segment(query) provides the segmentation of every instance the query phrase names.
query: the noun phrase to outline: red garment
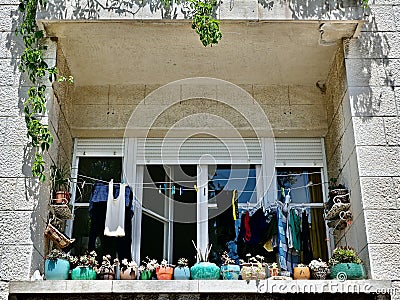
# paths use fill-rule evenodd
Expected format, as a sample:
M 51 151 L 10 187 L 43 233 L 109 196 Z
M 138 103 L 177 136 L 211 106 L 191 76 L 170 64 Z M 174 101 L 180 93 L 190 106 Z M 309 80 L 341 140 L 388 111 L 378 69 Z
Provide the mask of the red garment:
M 251 237 L 250 220 L 249 212 L 247 211 L 246 210 L 244 217 L 244 223 L 245 233 L 245 237 L 244 237 L 247 242 L 250 241 Z

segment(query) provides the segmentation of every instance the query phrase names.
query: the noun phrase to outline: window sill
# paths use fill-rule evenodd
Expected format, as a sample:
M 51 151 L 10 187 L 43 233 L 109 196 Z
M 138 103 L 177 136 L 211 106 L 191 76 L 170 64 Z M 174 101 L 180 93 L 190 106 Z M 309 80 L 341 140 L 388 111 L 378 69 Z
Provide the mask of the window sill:
M 243 280 L 234 281 L 214 280 L 197 280 L 181 281 L 177 280 L 165 281 L 144 281 L 140 280 L 124 281 L 115 280 L 115 281 L 102 280 L 84 281 L 63 280 L 61 281 L 16 281 L 10 282 L 9 291 L 10 294 L 97 294 L 101 293 L 106 294 L 111 293 L 120 294 L 133 293 L 137 294 L 150 293 L 161 293 L 182 294 L 193 293 L 197 294 L 206 293 L 243 293 L 247 294 L 266 293 L 292 294 L 305 293 L 363 293 L 367 294 L 376 293 L 390 293 L 391 285 L 391 281 L 387 280 L 351 280 L 343 282 L 336 280 L 295 280 L 291 281 L 279 280 L 265 280 L 257 282 L 253 281 L 247 282 Z

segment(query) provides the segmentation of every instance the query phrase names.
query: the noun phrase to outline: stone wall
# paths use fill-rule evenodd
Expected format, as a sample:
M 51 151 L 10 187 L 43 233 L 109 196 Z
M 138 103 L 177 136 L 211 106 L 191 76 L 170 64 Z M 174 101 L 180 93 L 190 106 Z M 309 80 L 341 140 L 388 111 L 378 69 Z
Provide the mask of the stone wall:
M 400 133 L 399 109 L 400 99 L 399 87 L 400 77 L 399 69 L 400 37 L 400 1 L 381 1 L 371 3 L 368 23 L 363 27 L 360 38 L 348 41 L 345 45 L 345 60 L 348 82 L 349 107 L 354 131 L 354 140 L 359 169 L 361 196 L 364 213 L 371 270 L 371 277 L 378 279 L 399 279 L 398 270 L 400 266 L 400 260 L 396 254 L 400 249 L 399 241 L 400 235 L 399 229 L 400 169 L 399 165 L 400 149 L 399 137 Z
M 8 280 L 28 280 L 35 269 L 43 269 L 43 258 L 45 251 L 43 233 L 47 217 L 47 205 L 50 195 L 49 184 L 39 184 L 38 180 L 32 177 L 31 168 L 33 153 L 26 135 L 26 130 L 23 112 L 23 104 L 29 85 L 26 76 L 21 74 L 18 68 L 19 57 L 23 50 L 23 44 L 20 38 L 15 35 L 15 30 L 19 19 L 18 6 L 19 1 L 11 0 L 0 1 L 0 154 L 0 187 L 1 191 L 0 202 L 0 299 L 7 299 Z M 50 118 L 45 117 L 44 122 L 48 122 L 52 131 L 55 135 L 55 145 L 45 159 L 50 164 L 58 161 L 60 143 L 57 137 L 59 132 L 64 132 L 58 128 L 58 118 L 60 110 L 57 106 L 57 99 L 53 97 L 52 89 L 48 82 L 44 82 L 48 87 L 47 91 L 48 107 Z M 50 66 L 55 64 L 56 53 L 54 41 L 43 41 L 50 46 L 45 55 Z M 71 154 L 71 145 L 67 145 L 70 149 L 66 150 L 69 158 Z M 68 140 L 64 136 L 62 140 Z
M 132 113 L 141 101 L 145 110 L 149 113 L 155 109 L 153 104 L 147 104 L 145 97 L 161 86 L 153 85 L 113 85 L 111 86 L 79 86 L 75 88 L 72 101 L 71 127 L 74 137 L 123 136 L 126 125 Z M 239 85 L 255 100 L 254 109 L 262 108 L 272 126 L 275 136 L 308 137 L 320 137 L 326 134 L 327 128 L 325 101 L 324 94 L 315 86 L 277 86 L 255 85 Z M 179 101 L 185 96 L 185 92 L 177 95 L 176 104 L 166 110 L 154 123 L 154 127 L 169 129 L 178 121 L 188 116 L 198 113 L 206 113 L 218 115 L 229 122 L 239 130 L 245 131 L 249 124 L 240 115 L 240 106 L 237 112 L 220 101 L 221 97 L 217 87 L 211 85 L 207 97 L 218 101 L 203 99 L 199 100 Z

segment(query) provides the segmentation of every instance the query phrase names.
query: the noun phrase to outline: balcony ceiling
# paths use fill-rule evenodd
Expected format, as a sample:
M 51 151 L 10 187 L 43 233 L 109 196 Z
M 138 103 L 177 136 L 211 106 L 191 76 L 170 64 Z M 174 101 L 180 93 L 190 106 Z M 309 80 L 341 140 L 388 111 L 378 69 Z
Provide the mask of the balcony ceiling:
M 215 77 L 239 84 L 298 85 L 314 85 L 317 81 L 326 79 L 337 46 L 335 42 L 329 46 L 320 46 L 320 22 L 245 22 L 225 21 L 220 25 L 224 37 L 219 44 L 212 47 L 203 47 L 188 21 L 174 21 L 170 22 L 158 21 L 89 21 L 85 22 L 79 21 L 60 22 L 56 21 L 41 21 L 48 35 L 57 38 L 77 85 L 152 84 L 163 84 L 176 80 L 191 77 Z M 356 27 L 355 23 L 343 23 L 341 28 L 353 33 Z

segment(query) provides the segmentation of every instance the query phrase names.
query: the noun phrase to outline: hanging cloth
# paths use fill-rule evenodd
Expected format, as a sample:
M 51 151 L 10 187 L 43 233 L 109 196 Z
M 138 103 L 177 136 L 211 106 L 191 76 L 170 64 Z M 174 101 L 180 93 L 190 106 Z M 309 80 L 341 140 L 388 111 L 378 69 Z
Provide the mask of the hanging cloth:
M 280 267 L 284 270 L 290 271 L 291 274 L 293 274 L 293 270 L 295 266 L 299 263 L 299 256 L 296 250 L 288 248 L 286 234 L 287 222 L 287 218 L 284 211 L 281 207 L 278 207 L 277 215 L 278 219 L 278 252 Z
M 125 193 L 120 192 L 117 198 L 114 198 L 113 193 L 113 179 L 109 183 L 109 187 L 107 205 L 107 209 L 106 213 L 104 235 L 107 236 L 120 237 L 125 236 L 124 224 L 125 222 Z M 120 191 L 125 191 L 126 184 L 120 184 Z

